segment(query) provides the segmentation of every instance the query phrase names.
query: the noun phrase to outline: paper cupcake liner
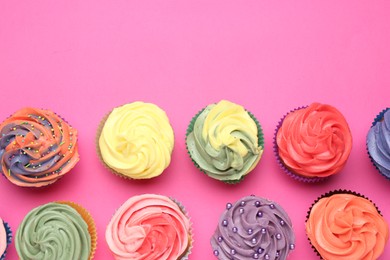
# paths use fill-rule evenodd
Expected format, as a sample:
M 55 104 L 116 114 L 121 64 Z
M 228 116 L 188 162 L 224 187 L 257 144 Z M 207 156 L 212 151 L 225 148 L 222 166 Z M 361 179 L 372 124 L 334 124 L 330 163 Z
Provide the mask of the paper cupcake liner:
M 277 134 L 279 130 L 282 125 L 284 120 L 288 114 L 301 109 L 307 108 L 309 106 L 301 106 L 299 107 L 291 110 L 282 117 L 279 121 L 275 130 L 275 132 L 273 140 L 273 148 L 276 159 L 278 163 L 282 169 L 285 173 L 286 174 L 292 178 L 298 181 L 306 183 L 319 183 L 329 178 L 327 177 L 308 177 L 301 175 L 298 174 L 292 171 L 286 166 L 281 158 L 280 159 L 279 153 L 279 149 L 277 143 Z
M 15 184 L 9 180 L 6 176 L 7 173 L 4 173 L 3 174 L 1 164 L 0 167 L 0 172 L 3 177 L 9 182 L 16 186 L 24 188 L 33 189 L 37 189 L 46 187 L 56 183 L 63 178 L 66 174 L 70 173 L 80 160 L 80 155 L 78 152 L 77 160 L 74 165 L 74 166 L 69 169 L 69 170 L 65 172 L 58 178 L 53 182 L 51 183 L 43 184 L 39 186 L 26 187 Z M 50 109 L 42 108 L 36 108 L 38 109 L 52 112 L 68 125 L 73 128 L 71 124 L 64 118 L 60 115 L 54 111 Z M 5 121 L 11 117 L 17 112 L 20 110 L 16 110 L 13 114 L 11 114 L 2 121 L 0 123 L 1 124 Z M 74 145 L 77 145 L 78 147 L 78 143 Z M 23 107 L 26 108 L 28 107 Z
M 0 256 L 0 260 L 4 260 L 6 256 L 7 252 L 7 248 L 10 243 L 11 245 L 12 239 L 12 232 L 10 227 L 7 222 L 3 221 L 3 224 L 6 232 L 7 240 L 7 244 L 5 252 Z
M 368 149 L 367 142 L 366 140 L 366 151 L 368 155 L 370 160 L 373 165 L 381 175 L 385 177 L 388 180 L 390 180 L 390 176 L 387 175 L 383 173 L 377 165 L 376 163 L 370 154 Z M 383 120 L 384 116 L 384 115 L 390 108 L 385 108 L 387 109 L 384 109 L 375 117 L 373 122 L 372 123 L 371 128 L 377 124 L 379 122 Z
M 374 206 L 379 214 L 382 216 L 381 212 L 380 211 L 374 202 L 367 197 L 357 192 L 349 190 L 341 189 L 337 189 L 339 190 L 333 190 L 326 193 L 318 197 L 312 204 L 307 212 L 305 223 L 308 221 L 311 211 L 313 207 L 320 199 L 324 198 L 329 197 L 336 194 L 348 194 L 357 196 L 365 199 L 371 202 Z M 317 255 L 319 257 L 322 259 L 323 259 L 319 252 L 317 250 L 313 245 L 311 242 L 311 241 L 308 236 L 306 236 L 310 244 L 310 245 L 313 250 Z
M 208 176 L 207 172 L 200 167 L 199 165 L 192 157 L 187 144 L 187 138 L 189 134 L 193 132 L 194 126 L 195 123 L 200 114 L 208 107 L 206 106 L 198 112 L 196 114 L 191 120 L 187 128 L 186 133 L 186 143 L 185 141 L 187 153 L 190 156 L 191 160 L 195 166 L 197 168 L 203 173 Z M 264 136 L 262 128 L 259 122 L 255 116 L 250 112 L 247 110 L 245 110 L 255 123 L 257 127 L 258 133 L 258 146 L 261 146 L 263 151 L 264 151 Z M 237 184 L 241 182 L 249 173 L 251 171 L 256 167 L 259 162 L 261 158 L 261 155 L 257 161 L 248 172 L 247 174 L 243 175 L 240 179 L 236 180 L 220 180 L 223 182 L 229 184 Z
M 97 246 L 97 232 L 95 223 L 92 217 L 88 211 L 85 208 L 78 204 L 73 202 L 67 201 L 57 201 L 56 203 L 67 205 L 71 207 L 77 211 L 86 223 L 88 226 L 88 231 L 91 237 L 91 250 L 89 258 L 89 260 L 93 259 L 94 257 Z

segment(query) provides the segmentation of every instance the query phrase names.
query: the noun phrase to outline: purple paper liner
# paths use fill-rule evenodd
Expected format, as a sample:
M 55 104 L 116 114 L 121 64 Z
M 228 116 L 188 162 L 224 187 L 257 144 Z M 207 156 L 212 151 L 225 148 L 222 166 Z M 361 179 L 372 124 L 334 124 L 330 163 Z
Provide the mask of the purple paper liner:
M 197 169 L 199 169 L 204 175 L 208 176 L 207 172 L 202 169 L 198 164 L 192 157 L 187 144 L 187 138 L 190 133 L 193 132 L 194 125 L 196 121 L 199 116 L 207 107 L 207 106 L 197 112 L 193 117 L 190 122 L 188 126 L 186 131 L 185 142 L 187 152 L 191 160 Z M 264 152 L 264 135 L 263 130 L 258 120 L 252 113 L 247 110 L 245 110 L 255 123 L 257 127 L 258 133 L 258 145 L 262 147 L 262 148 Z M 227 184 L 239 184 L 247 175 L 243 175 L 240 179 L 236 180 L 217 180 L 223 182 Z M 258 164 L 261 158 L 260 158 L 258 162 L 257 161 Z
M 376 209 L 379 214 L 383 217 L 380 211 L 374 202 L 367 197 L 357 192 L 349 190 L 341 189 L 336 189 L 338 190 L 334 190 L 327 192 L 324 194 L 318 197 L 311 205 L 308 211 L 307 212 L 305 223 L 305 226 L 309 218 L 311 211 L 313 207 L 317 202 L 323 198 L 329 197 L 336 194 L 348 194 L 357 196 L 365 199 L 372 203 Z M 312 244 L 311 241 L 307 235 L 307 238 L 309 242 L 311 247 L 317 255 L 318 256 L 322 259 L 323 259 L 319 252 L 317 250 Z
M 3 221 L 3 224 L 6 232 L 7 240 L 7 246 L 8 248 L 8 246 L 12 241 L 12 232 L 10 227 L 7 222 Z M 6 256 L 7 252 L 7 248 L 6 248 L 5 252 L 0 256 L 0 260 L 4 260 Z
M 313 178 L 303 176 L 295 173 L 288 169 L 284 163 L 283 162 L 279 155 L 279 149 L 277 143 L 277 134 L 284 120 L 289 113 L 302 109 L 309 107 L 307 106 L 301 106 L 291 110 L 282 117 L 279 121 L 276 127 L 274 136 L 273 141 L 273 148 L 276 159 L 278 163 L 282 169 L 287 175 L 296 180 L 301 182 L 308 183 L 319 183 L 329 178 L 327 177 L 311 177 Z
M 386 178 L 386 179 L 390 181 L 390 176 L 388 176 L 381 171 L 379 167 L 378 167 L 376 163 L 369 152 L 368 147 L 367 138 L 366 141 L 366 151 L 368 155 L 371 162 L 380 174 Z M 372 122 L 371 128 L 377 124 L 379 122 L 383 120 L 384 116 L 384 115 L 390 108 L 385 108 L 387 109 L 383 109 L 374 119 L 373 124 Z

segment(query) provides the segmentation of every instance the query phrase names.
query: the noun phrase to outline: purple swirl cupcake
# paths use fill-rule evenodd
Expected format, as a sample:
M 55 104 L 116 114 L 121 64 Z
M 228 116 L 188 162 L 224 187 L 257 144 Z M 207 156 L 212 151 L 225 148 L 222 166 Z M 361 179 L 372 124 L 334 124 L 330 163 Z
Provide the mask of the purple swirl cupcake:
M 380 173 L 388 179 L 390 179 L 390 108 L 386 108 L 386 109 L 379 113 L 375 119 L 367 135 L 366 143 L 369 156 L 374 165 L 379 171 Z
M 286 259 L 289 254 L 295 247 L 295 236 L 290 218 L 283 208 L 275 202 L 259 197 L 253 195 L 242 198 L 233 204 L 227 202 L 225 211 L 221 215 L 217 228 L 211 239 L 211 245 L 215 256 L 219 259 L 279 259 L 281 260 Z

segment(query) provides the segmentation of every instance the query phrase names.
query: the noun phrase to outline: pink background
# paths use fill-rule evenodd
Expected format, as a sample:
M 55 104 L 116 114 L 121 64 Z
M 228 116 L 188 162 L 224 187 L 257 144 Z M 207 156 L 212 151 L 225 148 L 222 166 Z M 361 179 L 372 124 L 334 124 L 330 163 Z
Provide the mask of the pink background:
M 99 237 L 96 259 L 112 259 L 104 238 L 106 226 L 115 210 L 130 196 L 143 193 L 156 193 L 174 197 L 185 205 L 191 216 L 195 233 L 195 243 L 190 259 L 213 259 L 209 239 L 227 202 L 233 202 L 246 195 L 254 194 L 274 200 L 283 206 L 292 218 L 297 239 L 296 249 L 288 259 L 317 259 L 305 237 L 304 222 L 307 210 L 316 197 L 332 189 L 351 189 L 364 194 L 376 202 L 386 219 L 390 222 L 390 182 L 376 172 L 365 151 L 365 136 L 375 115 L 390 104 L 390 1 L 384 1 L 169 1 L 71 1 L 0 1 L 0 74 L 1 100 L 0 121 L 22 107 L 29 106 L 51 109 L 67 119 L 79 132 L 79 151 L 82 158 L 72 172 L 52 186 L 40 189 L 19 188 L 0 177 L 0 216 L 9 222 L 14 232 L 26 214 L 36 206 L 56 200 L 70 200 L 81 204 L 89 210 L 96 221 Z M 334 105 L 344 114 L 350 125 L 354 140 L 351 156 L 343 171 L 324 183 L 313 185 L 302 184 L 284 175 L 275 160 L 272 141 L 277 121 L 290 109 L 313 102 L 317 101 Z M 223 99 L 227 99 L 242 105 L 254 114 L 262 124 L 265 135 L 265 152 L 257 168 L 239 185 L 231 186 L 213 180 L 200 173 L 192 164 L 185 150 L 185 130 L 191 118 L 200 108 Z M 111 174 L 100 164 L 95 151 L 95 133 L 101 118 L 114 107 L 138 100 L 155 103 L 167 112 L 175 133 L 175 145 L 170 166 L 161 176 L 149 181 L 126 181 Z M 9 259 L 17 259 L 14 243 L 9 248 Z M 390 244 L 387 244 L 382 259 L 390 259 Z

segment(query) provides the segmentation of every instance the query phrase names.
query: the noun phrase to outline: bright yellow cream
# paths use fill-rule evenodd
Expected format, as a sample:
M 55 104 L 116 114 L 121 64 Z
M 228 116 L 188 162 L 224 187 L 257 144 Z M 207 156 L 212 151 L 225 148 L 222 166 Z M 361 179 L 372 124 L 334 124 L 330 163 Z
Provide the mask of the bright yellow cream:
M 110 114 L 107 119 L 102 130 L 99 140 L 99 146 L 102 157 L 105 163 L 116 172 L 134 179 L 146 179 L 155 177 L 161 174 L 170 163 L 172 150 L 174 145 L 174 134 L 168 118 L 165 112 L 155 105 L 150 103 L 134 102 L 114 109 Z

